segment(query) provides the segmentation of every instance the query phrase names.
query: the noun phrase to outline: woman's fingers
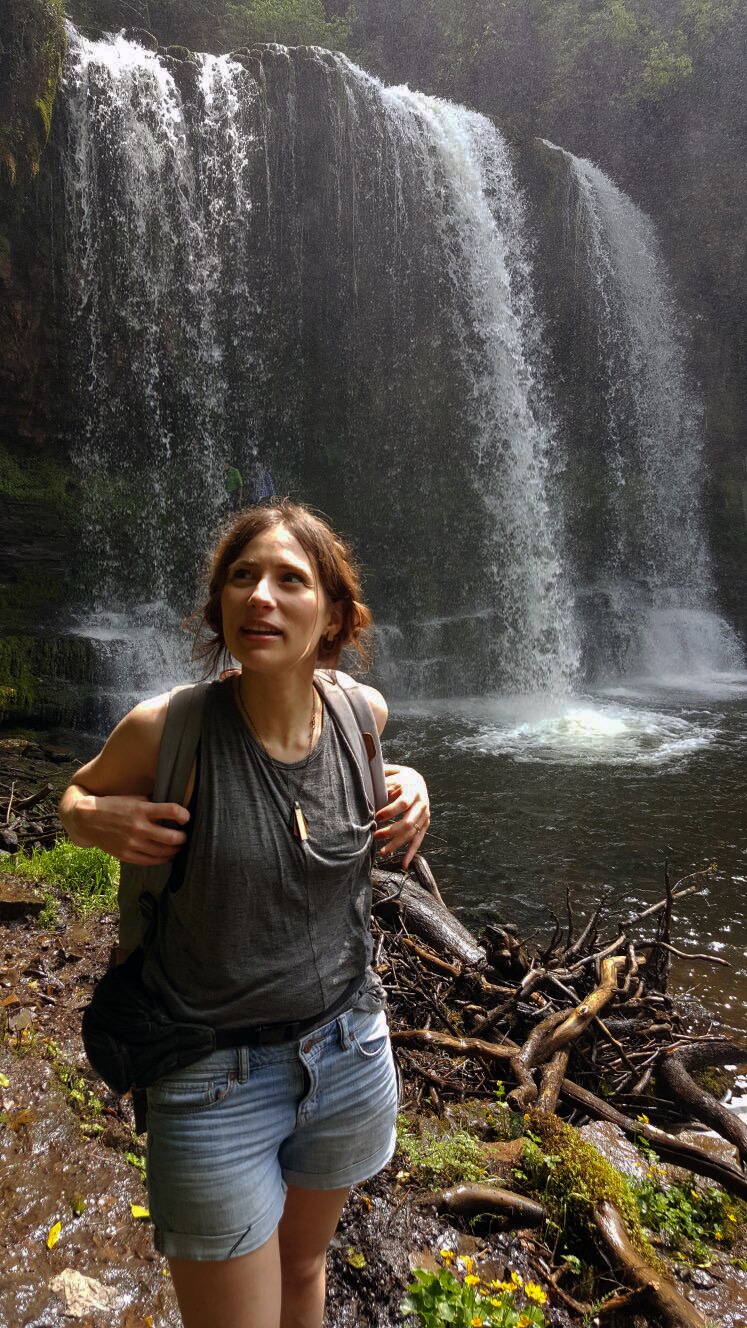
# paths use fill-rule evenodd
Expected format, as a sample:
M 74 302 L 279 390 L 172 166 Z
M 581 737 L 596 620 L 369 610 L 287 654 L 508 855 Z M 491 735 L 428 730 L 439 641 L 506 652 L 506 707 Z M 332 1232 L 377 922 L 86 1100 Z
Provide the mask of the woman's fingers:
M 390 856 L 407 845 L 407 852 L 403 865 L 407 867 L 420 846 L 430 824 L 430 814 L 428 805 L 418 800 L 412 805 L 407 805 L 401 816 L 395 820 L 385 820 L 374 833 L 374 839 L 381 845 L 380 854 L 382 858 Z M 382 810 L 388 817 L 395 813 L 396 803 Z M 377 819 L 382 818 L 382 813 L 378 813 Z
M 173 857 L 187 838 L 181 827 L 189 822 L 189 812 L 177 803 L 152 803 L 149 799 L 129 796 L 106 795 L 92 797 L 80 803 L 81 816 L 85 817 L 85 837 L 121 860 L 141 865 L 151 865 L 167 861 Z M 161 824 L 163 821 L 175 822 L 177 826 Z
M 374 835 L 375 840 L 382 845 L 381 856 L 386 857 L 407 845 L 405 865 L 409 864 L 430 824 L 430 816 L 427 786 L 420 773 L 408 767 L 385 766 L 385 775 L 390 802 L 376 813 L 377 828 Z
M 421 844 L 427 832 L 427 826 L 422 827 L 411 841 L 403 858 L 402 863 L 403 870 L 407 871 L 414 857 L 418 852 Z

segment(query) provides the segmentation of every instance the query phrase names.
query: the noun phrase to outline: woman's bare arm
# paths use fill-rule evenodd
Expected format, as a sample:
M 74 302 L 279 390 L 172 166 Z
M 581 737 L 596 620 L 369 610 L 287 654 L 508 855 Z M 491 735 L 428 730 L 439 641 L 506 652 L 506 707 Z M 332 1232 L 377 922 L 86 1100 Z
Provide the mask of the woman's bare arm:
M 169 698 L 164 695 L 143 703 L 130 712 L 115 728 L 99 754 L 80 769 L 61 799 L 60 817 L 70 838 L 81 847 L 98 846 L 123 861 L 149 866 L 172 859 L 186 838 L 184 831 L 159 824 L 167 820 L 183 826 L 190 819 L 185 807 L 175 803 L 152 803 L 151 798 Z

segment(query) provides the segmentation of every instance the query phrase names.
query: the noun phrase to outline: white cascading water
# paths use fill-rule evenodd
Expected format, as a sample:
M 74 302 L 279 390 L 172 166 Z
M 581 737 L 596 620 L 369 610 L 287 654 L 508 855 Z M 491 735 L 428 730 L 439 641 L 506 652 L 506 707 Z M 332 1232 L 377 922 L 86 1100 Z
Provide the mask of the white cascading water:
M 223 479 L 227 465 L 269 459 L 282 470 L 281 488 L 320 503 L 352 532 L 370 569 L 389 682 L 405 691 L 530 693 L 567 698 L 578 673 L 578 624 L 587 610 L 576 592 L 554 481 L 568 451 L 549 403 L 542 324 L 536 308 L 530 227 L 504 139 L 489 121 L 474 112 L 401 88 L 387 88 L 340 56 L 319 50 L 266 48 L 242 58 L 200 56 L 178 66 L 120 37 L 91 43 L 72 30 L 66 78 L 69 261 L 85 423 L 77 449 L 97 559 L 94 618 L 75 629 L 103 643 L 113 691 L 153 690 L 185 676 L 187 651 L 176 623 L 193 601 L 195 567 L 227 509 Z M 595 562 L 611 613 L 626 635 L 624 675 L 700 677 L 744 666 L 737 639 L 716 613 L 701 511 L 701 439 L 698 407 L 687 384 L 676 312 L 652 223 L 597 168 L 557 149 L 566 163 L 575 202 L 576 280 L 592 289 L 605 388 L 598 405 L 609 520 Z
M 490 631 L 495 673 L 507 691 L 553 694 L 567 693 L 576 663 L 575 640 L 546 493 L 548 454 L 554 442 L 550 413 L 537 377 L 539 358 L 538 318 L 531 297 L 531 269 L 527 251 L 528 226 L 505 140 L 485 116 L 405 88 L 385 88 L 349 65 L 356 78 L 365 80 L 396 131 L 398 160 L 407 156 L 429 198 L 441 241 L 445 275 L 454 294 L 450 306 L 453 336 L 464 348 L 470 421 L 464 435 L 472 453 L 472 478 L 490 515 L 490 535 L 483 547 L 486 587 L 482 601 L 459 613 L 419 621 L 427 652 L 437 646 L 439 627 L 466 618 Z
M 72 33 L 67 79 L 70 229 L 88 403 L 87 431 L 77 456 L 88 483 L 92 540 L 102 549 L 99 606 L 130 617 L 137 642 L 138 601 L 179 603 L 185 567 L 206 542 L 224 503 L 222 479 L 243 431 L 262 450 L 269 417 L 266 402 L 274 345 L 293 333 L 266 295 L 274 247 L 292 234 L 295 247 L 282 272 L 286 322 L 302 324 L 305 285 L 303 200 L 296 197 L 300 164 L 297 71 L 289 60 L 281 130 L 270 119 L 264 79 L 228 57 L 195 57 L 193 105 L 186 107 L 174 77 L 156 56 L 121 37 L 92 43 Z M 314 104 L 335 184 L 330 198 L 320 185 L 321 224 L 340 253 L 339 317 L 352 342 L 365 336 L 366 309 L 356 306 L 361 243 L 394 239 L 382 257 L 380 280 L 390 285 L 396 343 L 399 323 L 416 322 L 418 311 L 400 278 L 402 267 L 416 267 L 424 250 L 451 324 L 444 332 L 462 384 L 463 398 L 444 427 L 484 516 L 485 535 L 471 554 L 480 571 L 462 603 L 452 591 L 421 619 L 409 613 L 409 640 L 420 636 L 413 664 L 438 659 L 441 685 L 460 685 L 465 622 L 483 655 L 482 684 L 524 691 L 567 692 L 575 661 L 574 635 L 545 488 L 553 425 L 538 375 L 537 319 L 531 302 L 526 219 L 505 143 L 491 122 L 469 111 L 402 89 L 387 89 L 345 59 L 315 52 L 327 99 Z M 303 394 L 289 382 L 283 423 L 289 454 L 306 446 L 300 419 Z M 393 444 L 400 475 L 430 465 L 428 456 L 407 457 L 410 423 L 405 408 Z M 127 558 L 108 532 L 113 519 L 130 528 Z M 406 505 L 393 511 L 389 540 L 396 543 Z M 132 410 L 132 443 L 122 440 L 122 416 Z M 379 491 L 386 496 L 390 461 L 382 456 Z M 427 236 L 417 232 L 425 200 Z
M 576 280 L 591 283 L 597 296 L 599 346 L 607 371 L 603 402 L 608 480 L 609 543 L 600 553 L 600 577 L 615 616 L 629 636 L 625 675 L 692 685 L 745 669 L 743 649 L 731 627 L 713 611 L 715 592 L 702 512 L 703 464 L 702 413 L 687 381 L 684 352 L 679 333 L 682 320 L 672 292 L 653 222 L 597 167 L 558 148 L 564 156 L 575 190 Z

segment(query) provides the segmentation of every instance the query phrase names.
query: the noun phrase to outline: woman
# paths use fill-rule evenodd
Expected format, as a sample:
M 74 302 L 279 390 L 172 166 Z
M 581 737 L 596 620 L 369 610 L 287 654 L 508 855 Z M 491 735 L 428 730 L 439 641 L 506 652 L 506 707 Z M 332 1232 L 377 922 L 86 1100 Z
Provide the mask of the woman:
M 363 652 L 362 636 L 371 621 L 348 550 L 323 521 L 299 505 L 283 503 L 239 513 L 214 551 L 203 621 L 213 664 L 231 654 L 242 669 L 208 688 L 197 760 L 183 806 L 150 802 L 167 703 L 164 695 L 139 705 L 120 722 L 97 757 L 81 769 L 61 800 L 61 817 L 74 843 L 99 846 L 125 861 L 148 865 L 176 859 L 146 949 L 143 978 L 173 1015 L 215 1027 L 219 1049 L 203 1060 L 158 1081 L 148 1091 L 148 1182 L 157 1246 L 167 1257 L 186 1328 L 319 1328 L 323 1316 L 326 1252 L 351 1186 L 375 1174 L 393 1153 L 396 1089 L 380 984 L 369 967 L 370 872 L 372 840 L 384 857 L 402 849 L 408 866 L 430 822 L 425 784 L 413 770 L 386 766 L 389 802 L 373 822 L 360 771 L 325 708 L 314 669 L 335 666 L 345 645 Z M 386 724 L 387 705 L 375 689 L 364 688 L 380 733 Z

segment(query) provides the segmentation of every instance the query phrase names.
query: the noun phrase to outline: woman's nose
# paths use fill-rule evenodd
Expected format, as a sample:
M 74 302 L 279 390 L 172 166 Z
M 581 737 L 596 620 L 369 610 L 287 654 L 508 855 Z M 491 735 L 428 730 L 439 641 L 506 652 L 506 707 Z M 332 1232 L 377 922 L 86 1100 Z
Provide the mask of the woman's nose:
M 250 600 L 256 600 L 260 603 L 273 603 L 274 601 L 270 579 L 266 576 L 258 579 L 254 587 L 250 596 Z

